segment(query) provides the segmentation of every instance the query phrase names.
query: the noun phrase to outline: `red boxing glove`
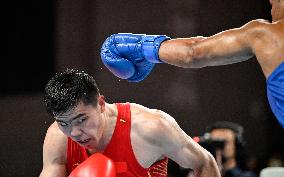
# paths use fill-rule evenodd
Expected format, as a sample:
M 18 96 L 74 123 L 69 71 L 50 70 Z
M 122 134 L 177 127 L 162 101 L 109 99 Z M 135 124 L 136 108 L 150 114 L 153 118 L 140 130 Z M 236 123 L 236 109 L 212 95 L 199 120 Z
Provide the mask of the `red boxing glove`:
M 114 162 L 109 158 L 99 153 L 95 153 L 86 160 L 76 167 L 68 177 L 116 177 L 116 172 Z

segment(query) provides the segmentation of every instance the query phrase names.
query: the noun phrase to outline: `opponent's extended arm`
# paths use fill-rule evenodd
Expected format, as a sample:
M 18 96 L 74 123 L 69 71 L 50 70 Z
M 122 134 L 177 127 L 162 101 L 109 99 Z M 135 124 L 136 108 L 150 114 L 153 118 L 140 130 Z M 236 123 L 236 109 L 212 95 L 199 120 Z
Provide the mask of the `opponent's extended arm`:
M 163 42 L 159 50 L 159 56 L 161 60 L 167 63 L 177 66 L 187 68 L 199 68 L 207 66 L 212 66 L 225 65 L 243 61 L 248 59 L 254 56 L 253 45 L 258 38 L 257 35 L 261 35 L 261 31 L 260 27 L 263 22 L 256 20 L 248 23 L 240 28 L 236 28 L 224 31 L 212 36 L 206 38 L 204 37 L 183 38 L 170 40 Z
M 108 69 L 118 77 L 130 81 L 137 82 L 142 80 L 150 73 L 154 66 L 154 63 L 164 62 L 173 65 L 186 68 L 199 68 L 207 66 L 212 66 L 225 65 L 243 61 L 248 59 L 254 56 L 254 52 L 253 44 L 256 44 L 255 40 L 259 39 L 258 35 L 261 35 L 261 30 L 259 26 L 264 23 L 257 20 L 248 23 L 242 27 L 224 31 L 209 37 L 199 37 L 170 39 L 169 37 L 162 35 L 123 34 L 114 34 L 107 39 L 103 45 L 101 52 L 101 58 Z

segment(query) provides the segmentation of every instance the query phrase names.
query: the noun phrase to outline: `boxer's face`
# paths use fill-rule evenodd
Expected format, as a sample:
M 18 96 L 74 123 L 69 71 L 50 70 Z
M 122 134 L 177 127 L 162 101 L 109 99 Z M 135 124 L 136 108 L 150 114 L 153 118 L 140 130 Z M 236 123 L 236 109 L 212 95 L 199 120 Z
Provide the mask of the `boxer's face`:
M 99 144 L 102 137 L 105 125 L 105 121 L 103 118 L 103 113 L 105 109 L 105 103 L 103 97 L 100 96 L 98 100 L 97 106 L 90 105 L 86 105 L 82 102 L 78 104 L 75 108 L 67 112 L 56 117 L 56 120 L 61 131 L 70 138 L 86 148 L 91 149 L 95 149 Z

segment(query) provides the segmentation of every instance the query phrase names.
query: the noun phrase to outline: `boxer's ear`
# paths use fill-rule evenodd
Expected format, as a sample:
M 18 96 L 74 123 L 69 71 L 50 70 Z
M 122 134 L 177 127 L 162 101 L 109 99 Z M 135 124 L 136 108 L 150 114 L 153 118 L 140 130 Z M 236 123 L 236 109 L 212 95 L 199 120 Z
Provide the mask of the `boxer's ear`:
M 105 111 L 105 97 L 102 95 L 101 94 L 98 98 L 98 107 L 101 113 Z

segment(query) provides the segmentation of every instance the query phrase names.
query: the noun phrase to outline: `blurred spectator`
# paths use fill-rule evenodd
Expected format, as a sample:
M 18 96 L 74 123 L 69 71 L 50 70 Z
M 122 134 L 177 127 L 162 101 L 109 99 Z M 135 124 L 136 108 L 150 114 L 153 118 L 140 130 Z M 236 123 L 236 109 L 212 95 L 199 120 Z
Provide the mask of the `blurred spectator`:
M 221 173 L 223 177 L 258 177 L 254 172 L 244 170 L 246 165 L 245 144 L 243 137 L 244 128 L 240 125 L 232 122 L 219 121 L 221 122 L 216 122 L 211 125 L 207 127 L 207 131 L 205 135 L 209 136 L 210 141 L 206 140 L 207 143 L 201 142 L 200 143 L 204 148 L 209 150 L 215 157 Z M 223 142 L 223 146 L 221 146 L 220 142 Z
M 245 142 L 243 137 L 244 129 L 241 125 L 233 122 L 220 121 L 214 123 L 206 128 L 205 134 L 201 137 L 193 137 L 193 139 L 210 152 L 215 158 L 219 167 L 222 177 L 257 177 L 255 172 L 257 168 L 257 161 L 256 157 L 251 156 L 249 160 L 246 159 L 247 155 L 245 152 Z M 196 177 L 190 169 L 185 169 L 181 167 L 173 161 L 169 161 L 169 165 L 168 172 L 169 177 Z

